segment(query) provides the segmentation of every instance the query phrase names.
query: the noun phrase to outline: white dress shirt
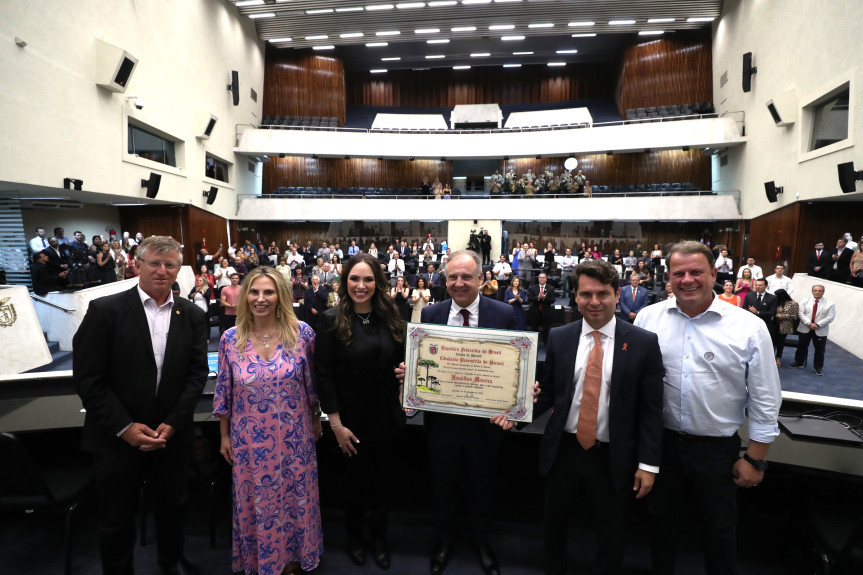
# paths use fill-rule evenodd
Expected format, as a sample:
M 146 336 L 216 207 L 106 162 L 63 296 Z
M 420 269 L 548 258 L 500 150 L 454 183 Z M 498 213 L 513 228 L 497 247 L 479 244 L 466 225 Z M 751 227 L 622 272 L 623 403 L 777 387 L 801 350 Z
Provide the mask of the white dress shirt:
M 30 240 L 29 244 L 32 252 L 35 253 L 41 252 L 41 251 L 49 246 L 47 239 L 37 236 Z
M 781 389 L 770 336 L 766 324 L 756 316 L 738 307 L 729 305 L 715 297 L 707 310 L 693 318 L 680 311 L 674 298 L 643 308 L 636 318 L 634 324 L 657 334 L 666 371 L 664 382 L 663 415 L 665 427 L 674 431 L 703 436 L 727 437 L 733 435 L 743 423 L 746 414 L 749 418 L 749 437 L 753 440 L 770 444 L 779 433 L 777 420 L 781 399 Z
M 157 391 L 160 382 L 168 334 L 171 318 L 171 312 L 174 301 L 173 293 L 169 293 L 167 301 L 158 307 L 155 300 L 147 294 L 138 286 L 138 292 L 144 309 L 148 324 L 157 371 L 157 378 L 154 391 Z
M 452 299 L 450 312 L 448 318 L 447 325 L 454 326 L 464 326 L 463 321 L 463 317 L 461 313 L 461 309 L 466 309 L 470 312 L 469 323 L 469 327 L 478 327 L 478 318 L 480 295 L 477 295 L 476 299 L 471 304 L 465 308 L 462 308 Z
M 764 278 L 763 272 L 761 267 L 757 265 L 753 265 L 750 269 L 752 276 L 752 280 Z M 737 275 L 737 278 L 742 278 L 743 274 L 743 270 L 749 267 L 748 265 L 744 265 L 739 268 Z
M 390 259 L 388 266 L 388 270 L 392 277 L 402 277 L 404 273 L 405 269 L 405 265 L 403 260 L 399 258 L 398 260 L 394 259 Z
M 821 338 L 829 334 L 829 325 L 835 318 L 835 305 L 822 297 L 818 302 L 818 306 L 814 323 L 818 326 L 814 333 Z M 797 330 L 800 333 L 806 333 L 810 331 L 809 324 L 812 323 L 812 313 L 815 301 L 814 297 L 810 296 L 799 303 L 799 311 L 798 316 L 800 320 Z
M 733 273 L 733 262 L 731 258 L 720 255 L 716 260 L 714 266 L 719 273 Z
M 494 265 L 492 272 L 497 280 L 504 280 L 508 279 L 512 272 L 511 266 L 505 262 L 499 262 Z
M 614 338 L 616 326 L 616 318 L 612 317 L 610 321 L 598 330 L 602 334 L 600 339 L 603 352 L 602 374 L 597 418 L 596 439 L 601 442 L 609 442 L 608 418 L 610 395 L 610 390 L 614 353 Z M 576 433 L 588 359 L 590 354 L 594 347 L 593 329 L 587 322 L 583 320 L 581 334 L 577 343 L 578 347 L 574 369 L 573 379 L 576 383 L 571 407 L 565 427 L 566 432 Z
M 791 278 L 784 275 L 780 278 L 777 278 L 775 274 L 774 274 L 766 278 L 767 283 L 767 287 L 766 291 L 771 294 L 775 294 L 776 290 L 781 289 L 785 290 L 790 296 L 793 291 L 793 284 Z

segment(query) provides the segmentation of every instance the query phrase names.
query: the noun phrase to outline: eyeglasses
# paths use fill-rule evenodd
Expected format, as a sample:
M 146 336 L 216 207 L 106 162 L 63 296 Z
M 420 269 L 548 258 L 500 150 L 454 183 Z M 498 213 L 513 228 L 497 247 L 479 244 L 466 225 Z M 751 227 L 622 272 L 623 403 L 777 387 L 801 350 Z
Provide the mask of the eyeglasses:
M 145 263 L 152 269 L 158 269 L 164 265 L 166 270 L 172 271 L 177 270 L 181 267 L 181 264 L 177 262 L 165 262 L 158 260 L 145 260 L 139 258 L 139 261 Z

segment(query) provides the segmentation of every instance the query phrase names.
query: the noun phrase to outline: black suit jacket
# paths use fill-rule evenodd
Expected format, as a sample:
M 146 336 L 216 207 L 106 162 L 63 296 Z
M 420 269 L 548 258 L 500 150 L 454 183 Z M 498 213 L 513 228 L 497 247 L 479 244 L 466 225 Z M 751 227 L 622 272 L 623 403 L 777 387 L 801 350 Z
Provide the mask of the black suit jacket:
M 660 467 L 663 426 L 663 379 L 665 372 L 656 334 L 618 320 L 615 328 L 613 365 L 610 386 L 609 413 L 609 451 L 610 467 L 615 487 L 618 491 L 631 490 L 634 474 L 639 463 Z M 548 475 L 556 459 L 575 391 L 574 370 L 583 319 L 549 331 L 544 373 L 540 385 L 541 392 L 534 410 L 534 420 L 551 407 L 552 414 L 546 427 L 540 449 L 540 474 L 544 477 Z
M 528 300 L 530 303 L 531 311 L 540 312 L 544 314 L 549 313 L 553 310 L 553 307 L 556 296 L 553 286 L 547 283 L 545 287 L 546 296 L 545 300 L 539 300 L 540 286 L 537 284 L 530 287 L 528 291 Z
M 854 251 L 846 247 L 840 253 L 836 247 L 830 251 L 830 257 L 828 257 L 828 263 L 827 267 L 829 271 L 829 279 L 841 283 L 846 283 L 850 276 L 850 262 L 853 256 Z M 832 255 L 839 254 L 838 260 L 833 261 L 832 256 Z M 834 271 L 833 267 L 834 263 L 838 265 Z
M 757 298 L 758 294 L 755 292 L 748 292 L 745 297 L 742 308 L 748 311 L 750 306 L 756 307 L 758 311 L 758 316 L 767 323 L 769 328 L 772 324 L 777 311 L 777 299 L 775 295 L 766 292 L 764 293 L 761 305 L 757 305 Z
M 821 251 L 820 259 L 818 258 L 817 251 L 814 250 L 809 253 L 807 261 L 807 271 L 810 276 L 826 279 L 828 275 L 828 270 L 832 269 L 832 261 L 830 257 L 830 253 L 827 249 Z M 821 267 L 816 272 L 815 267 Z
M 130 290 L 93 300 L 73 340 L 73 380 L 86 412 L 81 448 L 95 453 L 119 455 L 137 450 L 115 435 L 130 423 L 143 423 L 155 430 L 163 421 L 175 429 L 171 444 L 192 440 L 194 408 L 201 396 L 208 373 L 206 345 L 208 327 L 204 313 L 189 300 L 174 297 L 160 384 L 156 386 L 157 371 L 147 319 L 136 285 Z
M 58 273 L 62 270 L 61 266 L 68 263 L 67 262 L 69 255 L 69 250 L 64 243 L 58 246 L 58 248 L 60 255 L 52 248 L 50 246 L 42 250 L 42 252 L 49 256 L 49 260 L 47 263 L 48 267 L 54 270 Z
M 59 275 L 60 269 L 55 270 L 49 267 L 49 265 L 37 262 L 31 263 L 31 275 L 33 290 L 36 295 L 44 296 L 49 292 L 62 290 L 65 285 L 65 281 Z

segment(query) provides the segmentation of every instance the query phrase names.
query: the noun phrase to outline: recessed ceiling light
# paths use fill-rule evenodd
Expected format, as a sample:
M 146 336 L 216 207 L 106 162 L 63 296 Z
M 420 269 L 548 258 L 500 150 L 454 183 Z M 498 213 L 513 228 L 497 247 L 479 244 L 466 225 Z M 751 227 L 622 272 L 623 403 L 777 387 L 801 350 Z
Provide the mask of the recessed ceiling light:
M 383 61 L 399 61 L 402 59 L 399 57 L 385 57 L 380 59 Z
M 334 12 L 332 8 L 327 8 L 323 9 L 315 9 L 307 10 L 304 12 L 308 15 L 330 13 Z
M 579 38 L 594 37 L 598 35 L 595 33 L 575 33 L 577 34 L 572 34 L 571 37 L 575 38 Z
M 338 13 L 345 12 L 357 12 L 362 11 L 365 9 L 364 8 L 360 6 L 355 6 L 357 7 L 351 7 L 337 8 L 334 10 Z
M 236 2 L 235 7 L 245 7 L 249 6 L 262 5 L 264 4 L 264 0 L 244 0 Z
M 451 28 L 452 33 L 453 32 L 469 32 L 476 31 L 476 26 L 463 26 L 461 27 L 455 27 Z
M 537 23 L 535 24 L 530 24 L 529 23 L 528 28 L 533 29 L 546 28 L 550 28 L 554 27 L 554 23 Z
M 575 54 L 579 51 L 576 49 L 565 49 L 563 50 L 557 50 L 556 53 L 559 54 Z
M 430 70 L 430 68 L 426 67 L 419 67 L 417 68 L 412 68 L 413 71 L 423 71 Z
M 470 56 L 473 57 L 487 57 L 491 55 L 490 53 L 486 52 L 484 53 L 471 53 Z
M 263 13 L 251 14 L 250 13 L 249 18 L 253 19 L 270 18 L 275 17 L 275 13 L 270 12 L 268 13 Z
M 491 3 L 491 0 L 462 0 L 462 4 L 465 5 L 472 5 L 487 4 Z
M 648 23 L 663 23 L 674 22 L 676 18 L 652 18 L 647 20 Z
M 441 59 L 445 58 L 445 55 L 427 55 L 426 54 L 425 59 Z
M 368 47 L 384 47 L 388 46 L 388 42 L 375 42 L 371 43 L 366 43 L 367 48 Z
M 450 42 L 450 40 L 448 39 L 434 39 L 432 40 L 427 40 L 428 45 L 429 44 L 445 44 Z
M 417 34 L 428 34 L 439 33 L 441 29 L 437 28 L 426 28 L 422 29 L 416 29 L 415 32 Z
M 546 65 L 549 67 L 561 67 L 566 65 L 566 63 L 564 62 L 550 62 Z
M 456 5 L 458 3 L 457 0 L 443 0 L 439 1 L 433 1 L 428 3 L 428 7 L 440 7 Z
M 382 31 L 376 32 L 376 36 L 392 36 L 399 35 L 401 31 L 393 30 L 391 31 Z
M 369 5 L 365 6 L 365 10 L 368 11 L 387 10 L 396 8 L 393 4 L 377 4 L 373 5 Z
M 320 46 L 314 46 L 313 49 L 316 50 L 331 50 L 335 48 L 335 46 L 333 45 L 324 45 Z
M 506 68 L 518 68 L 522 66 L 521 64 L 504 64 L 503 67 Z
M 288 37 L 283 37 L 285 38 L 277 38 L 269 39 L 270 44 L 271 43 L 277 43 L 288 42 L 292 41 L 292 38 Z
M 691 23 L 696 22 L 711 22 L 716 19 L 714 18 L 716 17 L 696 17 L 692 18 L 688 18 L 687 21 Z
M 494 0 L 496 4 L 497 3 L 503 3 L 520 2 L 524 0 L 522 0 Z
M 364 33 L 360 32 L 356 32 L 352 33 L 346 33 L 340 34 L 340 38 L 351 38 L 362 37 Z
M 305 39 L 310 41 L 317 40 L 326 39 L 329 37 L 326 35 L 314 35 L 310 36 L 306 36 Z
M 506 41 L 515 41 L 524 40 L 526 36 L 520 35 L 515 35 L 513 36 L 503 36 L 502 35 L 501 40 Z
M 532 51 L 516 51 L 518 52 L 513 52 L 513 55 L 532 55 L 535 53 Z
M 453 69 L 456 70 L 462 70 L 471 69 L 471 66 L 467 65 L 462 65 L 458 66 L 453 66 Z
M 572 27 L 593 26 L 595 25 L 595 22 L 591 21 L 576 21 L 574 22 L 570 22 L 569 21 L 568 26 Z
M 623 19 L 619 20 L 612 20 L 608 22 L 608 24 L 613 26 L 622 25 L 631 25 L 636 23 L 636 20 L 632 19 Z
M 387 71 L 387 69 L 374 69 L 370 70 L 370 73 L 376 74 L 381 73 L 386 73 Z
M 398 9 L 405 9 L 418 8 L 425 7 L 425 2 L 408 2 L 404 3 L 395 4 Z
M 661 35 L 665 32 L 661 30 L 649 30 L 647 31 L 640 31 L 639 34 L 640 36 L 644 36 Z
M 489 30 L 511 30 L 515 28 L 516 27 L 512 24 L 507 24 L 503 25 L 493 25 L 489 26 Z

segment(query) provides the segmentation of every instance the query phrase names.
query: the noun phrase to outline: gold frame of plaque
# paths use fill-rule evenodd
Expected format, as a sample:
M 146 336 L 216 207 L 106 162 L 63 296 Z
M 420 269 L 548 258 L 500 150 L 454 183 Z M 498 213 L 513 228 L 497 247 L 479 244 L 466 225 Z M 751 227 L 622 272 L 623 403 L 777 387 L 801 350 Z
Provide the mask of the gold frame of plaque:
M 531 422 L 533 413 L 533 388 L 535 377 L 538 336 L 537 332 L 462 327 L 423 323 L 407 323 L 403 408 L 487 418 L 504 413 L 510 421 Z

